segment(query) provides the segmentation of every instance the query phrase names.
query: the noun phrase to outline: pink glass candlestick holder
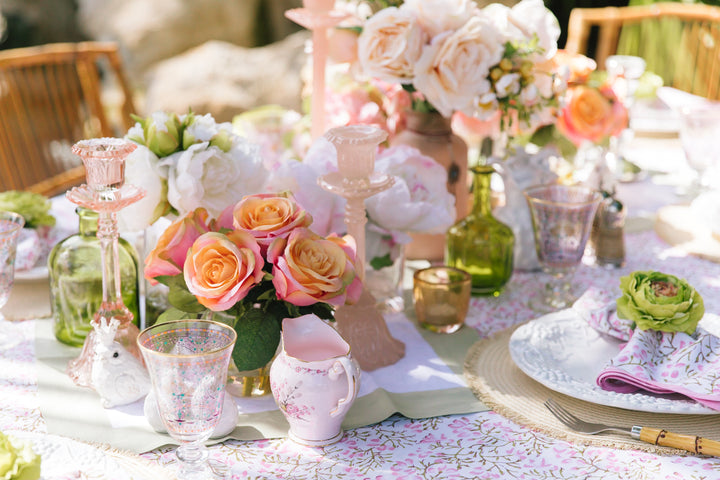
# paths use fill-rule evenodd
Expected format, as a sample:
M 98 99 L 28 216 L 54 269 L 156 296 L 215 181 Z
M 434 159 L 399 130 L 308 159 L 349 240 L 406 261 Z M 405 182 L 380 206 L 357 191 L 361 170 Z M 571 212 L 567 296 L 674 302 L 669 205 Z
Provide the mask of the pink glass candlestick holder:
M 325 72 L 328 49 L 327 29 L 336 26 L 350 14 L 333 10 L 335 0 L 303 0 L 303 8 L 292 9 L 285 12 L 286 17 L 296 23 L 312 31 L 313 86 L 311 102 L 311 135 L 314 140 L 320 137 L 325 130 Z
M 395 181 L 394 177 L 373 171 L 377 146 L 388 137 L 385 131 L 375 127 L 362 125 L 352 125 L 330 129 L 325 136 L 336 147 L 339 171 L 322 176 L 318 180 L 319 185 L 326 190 L 346 198 L 345 219 L 349 234 L 355 238 L 357 245 L 356 270 L 361 279 L 365 280 L 365 227 L 367 220 L 364 203 L 365 199 L 391 187 Z M 369 371 L 395 363 L 404 356 L 405 346 L 402 342 L 392 337 L 382 316 L 376 306 L 376 300 L 364 286 L 360 300 L 356 304 L 343 306 L 337 309 L 335 317 L 338 331 L 350 345 L 354 355 L 363 370 Z
M 101 246 L 102 282 L 102 302 L 92 321 L 98 325 L 100 318 L 105 318 L 109 322 L 113 317 L 120 322 L 114 339 L 142 362 L 142 358 L 136 343 L 138 328 L 132 323 L 133 315 L 122 300 L 118 251 L 118 239 L 117 212 L 145 196 L 145 191 L 135 186 L 124 183 L 125 159 L 137 146 L 133 143 L 122 139 L 112 138 L 97 138 L 77 142 L 72 149 L 73 153 L 81 157 L 86 170 L 87 183 L 69 190 L 66 195 L 71 202 L 99 213 L 97 236 Z M 86 339 L 80 356 L 68 364 L 68 373 L 76 384 L 84 386 L 91 386 L 91 371 L 96 337 L 93 329 Z

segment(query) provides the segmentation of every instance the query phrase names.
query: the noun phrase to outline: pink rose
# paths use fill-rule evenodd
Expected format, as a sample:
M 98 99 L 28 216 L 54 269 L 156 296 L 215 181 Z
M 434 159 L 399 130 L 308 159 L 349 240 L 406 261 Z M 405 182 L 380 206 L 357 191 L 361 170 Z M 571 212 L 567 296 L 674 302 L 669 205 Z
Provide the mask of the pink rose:
M 312 217 L 307 211 L 300 207 L 288 193 L 280 194 L 259 194 L 246 196 L 236 204 L 233 210 L 234 227 L 247 232 L 255 237 L 264 252 L 274 239 L 287 237 L 293 229 L 300 227 L 308 227 L 312 222 Z
M 226 235 L 215 232 L 207 232 L 196 239 L 188 253 L 184 265 L 184 278 L 189 291 L 196 296 L 201 304 L 213 311 L 225 311 L 244 298 L 249 290 L 262 280 L 264 261 L 261 255 L 259 245 L 251 235 L 242 231 L 234 231 Z
M 279 238 L 272 243 L 268 251 L 268 262 L 273 264 L 273 282 L 278 298 L 298 306 L 307 306 L 319 302 L 327 303 L 337 307 L 347 303 L 354 303 L 359 298 L 362 288 L 362 284 L 356 273 L 354 265 L 356 246 L 354 240 L 348 236 L 341 238 L 334 236 L 323 238 L 306 228 L 299 228 L 292 231 L 287 239 Z
M 158 283 L 155 278 L 159 276 L 173 276 L 182 273 L 182 266 L 185 262 L 187 252 L 195 240 L 201 235 L 209 231 L 207 223 L 209 213 L 203 208 L 198 208 L 173 223 L 162 233 L 155 247 L 145 260 L 145 276 L 153 285 Z

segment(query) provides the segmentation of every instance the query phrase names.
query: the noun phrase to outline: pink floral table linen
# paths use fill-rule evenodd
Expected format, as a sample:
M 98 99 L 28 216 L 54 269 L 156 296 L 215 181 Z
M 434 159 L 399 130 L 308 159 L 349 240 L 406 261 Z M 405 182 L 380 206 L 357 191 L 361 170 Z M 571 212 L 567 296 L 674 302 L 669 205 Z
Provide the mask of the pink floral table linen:
M 249 442 L 229 441 L 211 447 L 211 456 L 228 464 L 231 479 L 451 479 L 622 479 L 695 480 L 720 478 L 720 459 L 700 456 L 661 456 L 637 451 L 576 445 L 527 429 L 489 410 L 481 413 L 415 420 L 394 416 L 376 425 L 349 430 L 338 444 L 322 448 L 300 447 L 287 438 Z M 13 340 L 0 346 L 0 430 L 20 429 L 44 433 L 48 430 L 40 413 L 35 362 L 34 321 L 14 323 L 2 321 L 0 327 Z M 627 236 L 628 265 L 620 270 L 605 270 L 584 266 L 578 269 L 575 282 L 578 287 L 595 285 L 602 288 L 617 285 L 620 277 L 634 270 L 653 268 L 682 275 L 704 295 L 708 312 L 720 312 L 720 265 L 686 256 L 681 250 L 667 246 L 651 231 Z M 526 307 L 528 297 L 537 291 L 543 280 L 536 274 L 518 273 L 500 298 L 473 298 L 467 324 L 485 337 L 537 316 Z M 173 461 L 174 455 L 169 447 L 142 454 L 146 458 L 164 465 Z
M 682 332 L 665 332 L 635 329 L 631 320 L 619 318 L 616 313 L 615 300 L 619 294 L 613 295 L 607 290 L 591 287 L 574 303 L 573 308 L 593 329 L 624 341 L 619 352 L 598 375 L 597 382 L 602 389 L 622 393 L 631 393 L 641 390 L 661 394 L 682 394 L 714 410 L 720 410 L 720 339 L 702 327 L 711 324 L 717 329 L 720 325 L 720 316 L 706 313 L 693 336 Z

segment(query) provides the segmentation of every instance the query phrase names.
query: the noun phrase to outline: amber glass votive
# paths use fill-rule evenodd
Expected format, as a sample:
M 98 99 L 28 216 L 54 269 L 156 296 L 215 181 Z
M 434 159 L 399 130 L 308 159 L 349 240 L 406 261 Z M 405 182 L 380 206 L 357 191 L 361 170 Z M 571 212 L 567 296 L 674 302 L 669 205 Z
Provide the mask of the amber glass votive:
M 435 266 L 416 271 L 413 278 L 413 295 L 416 314 L 420 325 L 429 330 L 439 333 L 452 333 L 458 330 L 464 323 L 468 310 L 471 291 L 471 277 L 469 273 L 456 268 L 444 266 Z

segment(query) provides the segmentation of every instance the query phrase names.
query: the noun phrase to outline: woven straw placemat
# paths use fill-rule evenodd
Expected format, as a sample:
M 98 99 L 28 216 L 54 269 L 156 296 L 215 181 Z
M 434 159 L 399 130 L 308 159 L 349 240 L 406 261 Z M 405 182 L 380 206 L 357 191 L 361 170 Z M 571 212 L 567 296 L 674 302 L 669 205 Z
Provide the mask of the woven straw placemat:
M 552 416 L 542 403 L 548 398 L 552 398 L 580 418 L 589 422 L 631 427 L 635 425 L 665 429 L 675 433 L 694 435 L 720 441 L 720 415 L 700 415 L 660 414 L 633 411 L 599 405 L 573 398 L 551 390 L 524 374 L 514 363 L 509 352 L 508 343 L 512 333 L 517 327 L 512 327 L 490 338 L 478 341 L 469 349 L 464 366 L 465 377 L 476 396 L 490 408 L 513 421 L 532 429 L 541 431 L 553 437 L 585 445 L 608 446 L 623 449 L 634 449 L 663 454 L 689 454 L 685 451 L 649 444 L 621 434 L 606 433 L 595 435 L 581 434 L 568 429 Z

